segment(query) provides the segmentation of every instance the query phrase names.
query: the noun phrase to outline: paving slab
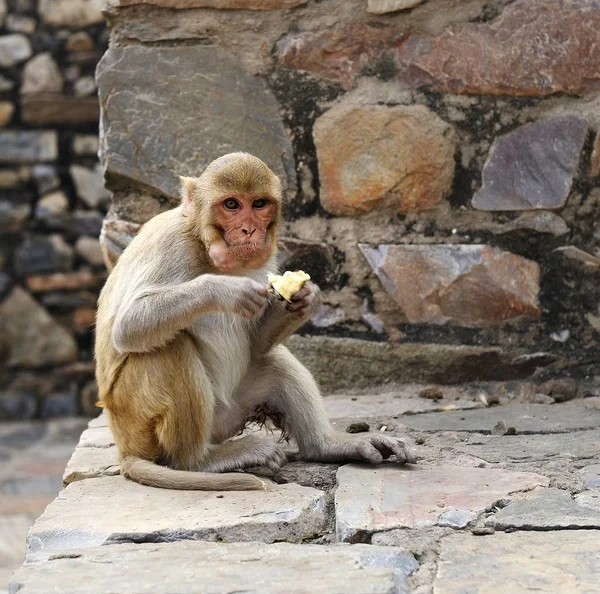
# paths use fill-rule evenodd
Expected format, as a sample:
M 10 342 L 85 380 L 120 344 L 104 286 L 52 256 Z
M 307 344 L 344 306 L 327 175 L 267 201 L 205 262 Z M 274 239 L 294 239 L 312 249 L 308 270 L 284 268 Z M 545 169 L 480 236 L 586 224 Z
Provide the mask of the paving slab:
M 600 398 L 589 398 L 565 403 L 548 405 L 532 404 L 512 404 L 499 407 L 462 411 L 427 413 L 409 416 L 402 416 L 399 420 L 404 426 L 425 431 L 460 431 L 490 433 L 496 423 L 503 421 L 510 427 L 515 427 L 517 433 L 559 433 L 577 430 L 600 428 Z
M 591 464 L 579 470 L 579 473 L 585 484 L 587 488 L 595 488 L 600 487 L 600 464 Z
M 550 489 L 534 495 L 526 500 L 513 501 L 486 520 L 486 524 L 500 530 L 551 530 L 593 528 L 600 529 L 600 506 L 597 499 L 592 499 L 589 494 L 581 499 L 573 498 L 568 491 L 556 489 Z M 597 533 L 598 548 L 596 549 L 600 554 L 600 533 Z
M 583 435 L 579 432 L 555 434 L 549 435 L 545 434 L 509 435 L 501 436 L 481 435 L 471 437 L 467 443 L 453 445 L 452 448 L 492 463 L 541 461 L 554 458 L 568 458 L 573 460 L 586 459 L 593 459 L 600 456 L 600 430 L 588 430 Z
M 113 476 L 118 475 L 120 471 L 120 467 L 117 448 L 113 447 L 77 447 L 73 453 L 63 473 L 62 481 L 65 486 L 76 481 L 104 476 Z
M 163 542 L 189 539 L 235 541 L 244 542 L 254 540 L 265 542 L 284 540 L 295 542 L 312 537 L 324 531 L 327 522 L 325 494 L 319 490 L 294 484 L 278 485 L 271 491 L 210 492 L 169 490 L 147 487 L 118 476 L 77 481 L 68 485 L 37 521 L 29 535 L 28 555 L 43 551 L 63 550 L 69 548 L 85 548 L 118 542 Z
M 108 448 L 115 445 L 115 442 L 109 427 L 105 426 L 103 427 L 87 428 L 81 435 L 78 445 L 78 447 Z
M 373 468 L 365 465 L 352 464 L 343 466 L 337 472 L 338 488 L 335 495 L 336 527 L 337 539 L 342 542 L 360 542 L 377 532 L 399 528 L 420 528 L 430 526 L 464 527 L 487 508 L 512 493 L 526 491 L 548 484 L 548 479 L 538 474 L 517 472 L 502 469 L 458 467 L 452 466 L 428 468 L 387 465 Z
M 108 416 L 103 410 L 102 413 L 97 417 L 89 421 L 88 426 L 89 428 L 108 427 L 109 423 Z
M 599 532 L 592 530 L 575 530 L 577 531 L 499 533 L 484 537 L 467 534 L 454 534 L 443 539 L 433 590 L 435 594 L 499 594 L 533 592 L 581 594 L 586 593 L 591 594 L 599 591 L 600 577 Z
M 232 544 L 187 541 L 168 544 L 124 544 L 72 551 L 57 555 L 49 555 L 23 566 L 12 579 L 10 593 L 26 594 L 52 591 L 57 594 L 135 593 L 168 594 L 230 594 L 234 592 L 270 594 L 331 593 L 398 594 L 409 593 L 407 577 L 419 567 L 413 556 L 399 548 L 362 545 L 343 545 L 325 546 L 282 543 L 267 545 L 258 542 Z

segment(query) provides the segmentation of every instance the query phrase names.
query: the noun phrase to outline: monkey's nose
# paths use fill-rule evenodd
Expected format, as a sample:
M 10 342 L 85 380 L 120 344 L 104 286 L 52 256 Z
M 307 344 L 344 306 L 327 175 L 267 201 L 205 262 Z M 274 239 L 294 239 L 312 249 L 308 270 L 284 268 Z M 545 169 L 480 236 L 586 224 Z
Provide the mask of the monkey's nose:
M 245 228 L 242 228 L 243 233 L 249 236 L 250 237 L 255 233 L 256 229 L 252 229 L 251 231 L 250 229 L 243 227 Z

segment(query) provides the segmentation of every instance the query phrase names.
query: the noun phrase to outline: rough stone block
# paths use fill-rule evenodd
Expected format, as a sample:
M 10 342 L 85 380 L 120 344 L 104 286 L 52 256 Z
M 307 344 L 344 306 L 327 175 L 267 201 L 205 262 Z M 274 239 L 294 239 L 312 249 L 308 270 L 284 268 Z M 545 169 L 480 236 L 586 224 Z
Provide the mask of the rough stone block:
M 457 467 L 448 466 L 431 468 L 415 467 L 401 467 L 391 464 L 375 468 L 353 464 L 340 467 L 337 474 L 338 488 L 335 495 L 336 531 L 338 540 L 344 542 L 360 542 L 378 532 L 399 528 L 419 528 L 436 525 L 463 528 L 489 506 L 512 493 L 526 491 L 548 484 L 548 479 L 538 474 L 517 472 L 500 469 Z
M 536 317 L 540 315 L 538 300 L 540 271 L 537 263 L 511 253 L 487 246 L 475 245 L 381 245 L 375 248 L 364 245 L 358 245 L 384 287 L 394 299 L 409 322 L 414 323 L 452 324 L 471 327 L 484 327 L 522 316 Z
M 316 121 L 313 132 L 317 152 L 321 187 L 320 196 L 322 206 L 330 213 L 340 215 L 356 215 L 380 206 L 399 212 L 417 212 L 431 209 L 445 196 L 450 193 L 454 174 L 454 135 L 452 127 L 424 106 L 360 106 L 342 103 L 328 111 Z
M 298 542 L 319 534 L 326 529 L 327 522 L 324 493 L 315 489 L 292 484 L 280 485 L 271 491 L 210 492 L 192 491 L 180 491 L 152 488 L 135 483 L 119 476 L 76 481 L 67 486 L 36 522 L 29 535 L 29 554 L 75 548 L 81 549 L 113 543 L 132 542 L 168 542 L 180 540 L 213 540 L 246 542 L 250 541 L 271 542 L 284 540 Z
M 409 592 L 408 578 L 419 566 L 412 555 L 397 548 L 361 545 L 349 546 L 300 545 L 285 543 L 267 545 L 259 543 L 214 543 L 185 541 L 167 544 L 126 544 L 71 551 L 30 561 L 17 572 L 11 581 L 10 591 L 25 594 L 51 590 L 58 594 L 90 594 L 100 592 L 119 594 L 149 592 L 156 594 L 224 594 L 255 591 L 264 594 L 285 594 L 301 592 L 320 594 L 359 592 L 363 594 L 405 594 Z
M 434 583 L 435 594 L 504 594 L 510 592 L 532 591 L 550 594 L 560 593 L 594 592 L 600 582 L 600 563 L 598 555 L 598 532 L 593 530 L 542 532 L 518 532 L 510 534 L 497 534 L 485 537 L 462 534 L 452 535 L 443 539 L 437 573 Z
M 198 176 L 213 159 L 233 150 L 248 151 L 263 159 L 283 180 L 284 186 L 293 186 L 295 178 L 292 149 L 280 117 L 276 100 L 262 79 L 248 75 L 236 60 L 213 47 L 201 46 L 175 48 L 129 46 L 110 48 L 98 65 L 97 74 L 102 110 L 101 128 L 102 132 L 101 149 L 103 164 L 109 176 L 120 176 L 139 182 L 171 197 L 178 198 L 180 186 L 178 175 Z M 196 151 L 189 147 L 202 147 Z
M 63 86 L 63 77 L 57 64 L 48 51 L 37 55 L 27 62 L 23 70 L 23 80 L 20 89 L 21 95 L 35 94 L 47 92 L 54 93 L 58 93 L 62 92 Z
M 539 121 L 526 125 L 507 135 L 496 139 L 490 151 L 482 173 L 483 185 L 473 198 L 473 205 L 476 209 L 491 211 L 528 210 L 537 209 L 554 209 L 562 207 L 567 200 L 578 165 L 582 148 L 587 135 L 588 125 L 586 120 L 572 116 Z
M 109 448 L 115 445 L 115 442 L 110 429 L 108 426 L 97 426 L 99 427 L 88 428 L 81 435 L 78 446 L 80 448 Z
M 31 125 L 81 124 L 96 124 L 99 117 L 99 106 L 97 97 L 73 97 L 64 95 L 48 94 L 25 96 L 21 99 L 22 115 L 23 120 Z
M 40 17 L 45 24 L 56 27 L 67 27 L 78 28 L 93 24 L 103 22 L 103 17 L 101 11 L 104 4 L 104 0 L 40 0 L 39 7 Z
M 26 131 L 6 130 L 0 132 L 0 163 L 29 163 L 55 161 L 58 156 L 58 139 L 56 131 Z
M 115 446 L 111 447 L 89 447 L 77 447 L 74 452 L 67 465 L 63 475 L 63 483 L 65 486 L 73 482 L 91 478 L 119 475 L 120 471 L 117 449 Z
M 7 68 L 19 63 L 29 58 L 32 54 L 32 48 L 29 40 L 25 35 L 19 34 L 12 34 L 0 36 L 0 67 Z

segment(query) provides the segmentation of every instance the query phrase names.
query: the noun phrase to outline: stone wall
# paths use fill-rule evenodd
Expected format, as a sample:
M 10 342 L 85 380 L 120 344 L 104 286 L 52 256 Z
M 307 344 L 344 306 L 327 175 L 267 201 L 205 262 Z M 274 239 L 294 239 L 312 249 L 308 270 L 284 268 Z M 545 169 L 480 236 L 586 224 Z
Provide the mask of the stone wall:
M 291 344 L 318 372 L 327 389 L 390 380 L 445 382 L 526 377 L 533 373 L 586 375 L 598 371 L 600 315 L 600 233 L 596 224 L 600 209 L 600 140 L 594 135 L 600 124 L 600 6 L 596 0 L 113 0 L 106 5 L 112 44 L 97 70 L 102 110 L 101 151 L 108 185 L 115 196 L 104 229 L 104 241 L 113 259 L 145 220 L 177 203 L 178 175 L 198 175 L 213 158 L 232 150 L 247 150 L 266 160 L 285 180 L 289 202 L 282 242 L 282 267 L 306 269 L 324 289 L 324 308 Z
M 103 176 L 97 162 L 98 103 L 94 70 L 107 45 L 107 35 L 101 11 L 102 0 L 0 0 L 0 417 L 5 419 L 61 416 L 94 412 L 95 391 L 93 382 L 92 333 L 97 292 L 105 276 L 98 238 L 110 194 L 103 188 Z

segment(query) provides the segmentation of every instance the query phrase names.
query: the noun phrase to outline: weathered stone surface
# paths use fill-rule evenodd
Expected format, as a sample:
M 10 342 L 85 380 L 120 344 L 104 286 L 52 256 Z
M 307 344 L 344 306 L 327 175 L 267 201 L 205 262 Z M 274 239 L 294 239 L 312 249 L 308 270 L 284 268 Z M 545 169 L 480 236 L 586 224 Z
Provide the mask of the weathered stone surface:
M 21 34 L 12 34 L 0 36 L 0 67 L 7 68 L 19 63 L 29 58 L 32 54 L 32 49 L 28 38 Z
M 14 260 L 15 269 L 19 275 L 23 276 L 27 275 L 42 274 L 57 272 L 67 272 L 72 269 L 73 257 L 73 250 L 63 239 L 60 235 L 53 235 L 49 236 L 36 236 L 26 239 L 18 248 L 15 253 Z
M 53 161 L 58 157 L 58 150 L 57 133 L 54 131 L 26 131 L 6 130 L 0 132 L 0 163 L 29 163 Z
M 398 212 L 417 212 L 431 209 L 445 196 L 450 193 L 454 174 L 454 136 L 452 128 L 424 106 L 400 106 L 396 107 L 347 105 L 342 103 L 328 111 L 316 121 L 313 132 L 317 152 L 321 187 L 320 196 L 322 206 L 330 213 L 340 215 L 354 215 L 371 210 L 378 206 L 386 206 Z
M 102 426 L 100 427 L 87 428 L 81 435 L 78 445 L 79 448 L 110 448 L 116 445 L 110 429 L 108 426 Z
M 46 555 L 31 561 L 17 572 L 11 582 L 11 592 L 27 593 L 51 589 L 56 593 L 91 594 L 100 590 L 115 593 L 151 591 L 156 594 L 166 594 L 175 591 L 181 594 L 224 594 L 252 590 L 266 594 L 287 594 L 291 592 L 309 592 L 317 594 L 356 592 L 363 594 L 406 594 L 410 591 L 407 578 L 417 569 L 418 564 L 412 555 L 397 548 L 360 545 L 350 547 L 337 545 L 329 546 L 280 543 L 269 545 L 257 543 L 214 543 L 185 541 L 165 544 L 124 544 L 72 551 L 58 556 Z
M 171 48 L 129 46 L 109 49 L 98 66 L 97 76 L 102 107 L 102 160 L 107 173 L 140 182 L 172 197 L 179 197 L 179 175 L 198 175 L 215 158 L 233 150 L 249 151 L 262 159 L 291 186 L 295 177 L 291 145 L 280 118 L 277 102 L 261 78 L 249 76 L 233 58 L 211 47 L 202 46 Z M 189 150 L 190 146 L 202 147 L 202 150 Z M 161 86 L 154 84 L 158 77 L 162 82 Z M 188 72 L 188 76 L 182 77 L 180 72 Z
M 324 78 L 338 83 L 348 90 L 353 86 L 354 79 L 370 65 L 381 61 L 386 62 L 385 58 L 395 49 L 401 47 L 407 36 L 407 29 L 396 27 L 380 28 L 357 22 L 336 25 L 325 31 L 313 32 L 309 31 L 291 34 L 284 37 L 278 42 L 276 48 L 278 60 L 282 65 L 299 70 L 314 73 Z M 393 71 L 395 66 L 388 57 L 389 66 Z
M 37 26 L 37 22 L 35 18 L 17 14 L 8 14 L 6 21 L 6 27 L 10 32 L 19 33 L 31 34 L 35 32 Z
M 99 165 L 94 169 L 89 169 L 80 165 L 74 164 L 68 169 L 73 180 L 78 197 L 90 207 L 95 208 L 106 203 L 110 200 L 111 194 L 104 188 L 104 178 L 102 170 Z
M 69 211 L 69 201 L 65 193 L 61 191 L 57 191 L 49 194 L 40 199 L 36 205 L 35 212 L 35 217 L 42 220 L 46 218 L 63 214 Z
M 45 24 L 58 27 L 62 26 L 76 28 L 102 22 L 103 18 L 101 12 L 104 4 L 104 0 L 40 0 L 39 5 L 39 10 L 40 16 Z
M 96 418 L 89 421 L 88 426 L 89 428 L 108 427 L 109 425 L 108 417 L 105 411 L 102 411 Z
M 0 127 L 5 127 L 11 122 L 15 109 L 14 104 L 9 101 L 0 101 Z
M 23 121 L 35 125 L 60 124 L 74 124 L 97 123 L 99 115 L 99 106 L 97 97 L 73 97 L 61 95 L 43 94 L 32 96 L 25 96 L 21 101 Z
M 305 337 L 294 335 L 285 343 L 313 373 L 324 390 L 331 392 L 353 389 L 367 388 L 386 382 L 404 383 L 409 382 L 452 384 L 468 381 L 478 381 L 520 379 L 527 377 L 538 368 L 548 364 L 551 360 L 543 354 L 514 359 L 496 347 L 481 347 L 427 344 L 393 344 L 346 338 L 335 338 L 320 336 Z
M 565 257 L 572 260 L 583 263 L 584 265 L 596 268 L 600 268 L 600 259 L 599 257 L 584 251 L 574 246 L 564 246 L 553 251 L 560 253 Z
M 120 476 L 78 481 L 70 484 L 37 521 L 30 534 L 29 553 L 63 550 L 71 547 L 84 548 L 119 542 L 170 541 L 191 539 L 208 540 L 273 542 L 277 540 L 299 541 L 320 533 L 325 527 L 325 495 L 314 489 L 291 484 L 277 486 L 273 491 L 228 492 L 218 499 L 215 492 L 176 491 L 150 488 L 129 481 Z M 138 501 L 135 507 L 131 508 L 130 501 Z
M 409 9 L 421 4 L 425 0 L 368 0 L 367 12 L 374 14 L 384 14 Z
M 87 97 L 94 94 L 96 91 L 96 84 L 93 76 L 86 76 L 78 79 L 74 84 L 74 92 L 76 97 Z
M 478 435 L 466 443 L 453 445 L 452 448 L 491 463 L 515 462 L 520 463 L 562 458 L 573 460 L 586 459 L 593 459 L 600 456 L 600 431 L 585 431 L 585 437 L 578 432 L 547 435 L 516 435 L 503 437 Z
M 51 93 L 58 93 L 62 92 L 63 86 L 63 78 L 56 62 L 48 51 L 35 56 L 27 62 L 23 70 L 23 79 L 20 91 L 22 95 L 31 95 L 48 92 Z
M 6 364 L 10 367 L 36 367 L 57 364 L 75 360 L 77 355 L 77 346 L 70 333 L 54 321 L 52 317 L 25 291 L 19 287 L 15 287 L 9 295 L 0 305 L 0 322 L 2 326 L 2 335 L 0 339 L 1 350 L 6 350 Z
M 107 6 L 115 8 L 138 5 L 142 4 L 177 9 L 206 8 L 210 8 L 228 10 L 228 9 L 249 10 L 266 10 L 287 9 L 306 4 L 308 0 L 107 0 Z
M 491 211 L 514 210 L 549 209 L 559 208 L 563 206 L 568 197 L 589 126 L 585 120 L 572 116 L 568 116 L 535 122 L 528 124 L 505 136 L 495 139 L 483 170 L 483 186 L 473 197 L 473 206 L 478 209 Z
M 72 145 L 73 152 L 78 156 L 96 156 L 99 148 L 99 140 L 97 135 L 75 135 Z
M 597 553 L 598 532 L 593 530 L 538 532 L 518 532 L 510 534 L 497 533 L 492 536 L 481 537 L 464 534 L 452 535 L 443 539 L 434 588 L 435 594 L 497 594 L 530 591 L 552 594 L 559 592 L 594 592 L 600 580 L 600 566 Z
M 105 263 L 110 268 L 115 265 L 120 255 L 129 244 L 140 229 L 141 225 L 127 221 L 111 219 L 104 219 L 102 226 L 102 230 L 100 236 L 100 241 L 104 256 Z
M 532 433 L 559 433 L 584 429 L 594 429 L 600 427 L 600 400 L 596 398 L 578 400 L 558 405 L 516 404 L 504 407 L 456 412 L 429 413 L 410 417 L 402 417 L 402 423 L 409 427 L 426 431 L 467 431 L 483 433 L 489 433 L 494 425 L 499 421 L 504 420 L 508 426 L 516 427 L 517 434 Z
M 17 204 L 4 200 L 0 200 L 0 232 L 14 232 L 22 229 L 25 225 L 31 213 L 31 207 L 27 204 Z
M 88 270 L 79 270 L 79 271 L 68 273 L 61 273 L 46 275 L 36 275 L 27 277 L 25 281 L 28 289 L 35 293 L 64 290 L 73 290 L 91 288 L 96 288 L 102 283 L 104 276 L 99 274 L 95 274 Z
M 99 240 L 93 237 L 83 236 L 78 239 L 75 245 L 75 249 L 76 253 L 92 266 L 102 266 L 104 262 L 102 249 Z
M 600 464 L 591 464 L 581 469 L 579 473 L 588 489 L 596 488 L 600 488 Z M 599 457 L 597 453 L 595 457 Z
M 569 233 L 569 227 L 563 218 L 553 212 L 547 211 L 536 211 L 524 213 L 514 220 L 491 232 L 497 235 L 517 231 L 525 230 L 560 237 Z
M 436 90 L 458 93 L 525 96 L 543 96 L 560 92 L 579 95 L 597 90 L 600 79 L 600 48 L 597 43 L 597 32 L 600 27 L 600 8 L 594 0 L 579 0 L 575 2 L 554 2 L 550 4 L 545 0 L 519 0 L 507 6 L 496 20 L 489 23 L 469 23 L 449 27 L 437 37 L 414 37 L 402 47 L 398 54 L 401 79 L 415 86 L 429 86 Z
M 556 489 L 550 489 L 537 494 L 526 500 L 514 501 L 486 520 L 486 524 L 501 530 L 513 529 L 520 530 L 545 530 L 595 528 L 600 528 L 600 510 L 581 504 L 567 491 Z
M 55 167 L 50 165 L 42 164 L 33 166 L 32 171 L 32 177 L 35 184 L 40 195 L 43 196 L 48 193 L 59 188 L 61 182 Z
M 340 467 L 337 474 L 338 488 L 335 495 L 336 519 L 336 531 L 339 542 L 360 542 L 373 533 L 398 528 L 416 528 L 435 525 L 463 527 L 473 520 L 490 505 L 512 493 L 527 491 L 539 486 L 548 486 L 548 479 L 538 474 L 515 472 L 499 469 L 458 467 L 404 468 L 391 464 L 375 468 L 353 464 Z
M 540 313 L 538 301 L 540 271 L 537 263 L 499 249 L 480 245 L 381 245 L 375 248 L 364 245 L 358 245 L 384 287 L 397 303 L 409 322 L 416 323 L 453 324 L 474 327 L 487 326 L 521 316 L 538 317 Z
M 117 476 L 120 472 L 120 467 L 118 458 L 117 447 L 111 447 L 107 448 L 101 447 L 77 447 L 67 465 L 63 477 L 63 483 L 65 486 L 70 483 L 90 478 L 95 478 L 105 476 Z

